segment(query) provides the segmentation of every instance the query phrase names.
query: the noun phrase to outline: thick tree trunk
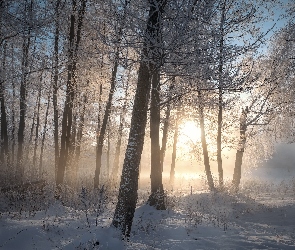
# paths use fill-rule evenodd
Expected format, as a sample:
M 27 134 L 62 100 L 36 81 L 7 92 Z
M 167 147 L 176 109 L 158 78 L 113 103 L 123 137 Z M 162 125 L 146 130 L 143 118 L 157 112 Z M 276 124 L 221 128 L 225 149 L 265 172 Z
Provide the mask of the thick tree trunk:
M 151 97 L 150 120 L 150 127 L 151 149 L 151 173 L 150 177 L 151 179 L 151 193 L 148 201 L 150 205 L 154 207 L 159 210 L 165 210 L 164 193 L 162 181 L 161 153 L 160 146 L 160 134 L 159 136 L 160 128 L 160 85 L 160 77 L 159 70 L 155 69 L 152 76 L 152 86 Z
M 112 224 L 116 227 L 121 229 L 123 235 L 127 234 L 127 237 L 130 233 L 137 200 L 137 195 L 139 171 L 139 167 L 144 140 L 147 117 L 147 112 L 149 99 L 150 85 L 150 77 L 149 68 L 146 63 L 142 62 L 139 69 L 138 83 L 135 97 L 129 136 L 123 167 L 119 192 L 118 200 Z
M 235 191 L 238 191 L 241 178 L 241 172 L 242 160 L 245 147 L 246 140 L 246 136 L 247 124 L 246 122 L 248 113 L 249 113 L 248 107 L 246 107 L 245 110 L 243 108 L 242 113 L 240 119 L 240 138 L 238 148 L 236 154 L 235 166 L 234 171 L 232 184 Z
M 212 175 L 211 170 L 209 158 L 209 154 L 208 152 L 206 138 L 205 130 L 204 113 L 203 109 L 204 110 L 202 102 L 201 92 L 199 90 L 198 92 L 199 110 L 199 118 L 201 133 L 201 140 L 203 152 L 203 156 L 204 160 L 205 171 L 207 178 L 208 185 L 210 190 L 213 191 L 214 189 L 214 184 Z
M 132 113 L 131 124 L 127 148 L 126 150 L 119 192 L 118 199 L 112 224 L 121 230 L 122 234 L 128 236 L 129 238 L 137 201 L 137 197 L 139 170 L 139 166 L 144 142 L 145 130 L 147 118 L 147 114 L 149 99 L 150 85 L 150 69 L 154 68 L 151 62 L 147 64 L 146 59 L 152 59 L 148 56 L 152 54 L 155 47 L 154 40 L 159 34 L 159 20 L 164 6 L 164 1 L 160 0 L 156 0 L 154 1 L 150 1 L 150 7 L 142 56 L 143 56 L 139 68 L 137 88 L 134 101 L 134 105 Z

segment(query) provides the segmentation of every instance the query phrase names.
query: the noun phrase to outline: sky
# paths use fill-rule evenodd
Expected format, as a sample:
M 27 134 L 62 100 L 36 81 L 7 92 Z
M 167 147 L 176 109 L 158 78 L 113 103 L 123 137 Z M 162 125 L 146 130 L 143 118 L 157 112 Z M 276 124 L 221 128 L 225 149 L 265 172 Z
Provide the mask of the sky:
M 285 16 L 286 12 L 287 9 L 288 9 L 288 5 L 292 3 L 292 0 L 282 0 L 282 4 L 287 8 L 282 8 L 283 7 L 278 6 L 275 8 L 273 10 L 274 13 L 273 20 L 270 20 L 262 25 L 262 31 L 264 32 L 268 32 L 266 31 L 270 30 L 268 34 L 266 35 L 266 39 L 270 39 L 274 34 L 277 31 L 286 25 L 290 19 L 290 17 Z M 269 43 L 267 42 L 264 47 L 263 45 L 259 50 L 261 53 L 266 53 Z

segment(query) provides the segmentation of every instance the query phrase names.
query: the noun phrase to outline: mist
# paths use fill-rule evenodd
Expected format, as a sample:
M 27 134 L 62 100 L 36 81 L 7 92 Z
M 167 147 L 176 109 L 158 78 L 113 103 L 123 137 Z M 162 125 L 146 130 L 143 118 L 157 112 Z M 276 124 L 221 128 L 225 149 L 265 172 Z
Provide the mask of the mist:
M 284 180 L 289 180 L 295 177 L 295 143 L 285 144 L 287 143 L 283 143 L 275 145 L 275 150 L 271 158 L 265 161 L 255 168 L 250 172 L 250 176 L 264 180 L 266 180 L 278 182 Z

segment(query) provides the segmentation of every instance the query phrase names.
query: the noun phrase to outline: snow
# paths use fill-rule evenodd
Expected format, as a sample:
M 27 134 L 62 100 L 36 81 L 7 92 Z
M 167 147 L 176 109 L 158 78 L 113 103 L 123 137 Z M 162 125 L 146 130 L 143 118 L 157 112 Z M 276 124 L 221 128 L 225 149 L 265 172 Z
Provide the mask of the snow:
M 121 239 L 120 233 L 111 226 L 112 218 L 116 202 L 116 192 L 105 192 L 102 197 L 92 192 L 83 190 L 84 195 L 70 196 L 66 197 L 64 204 L 55 200 L 49 195 L 44 201 L 44 197 L 37 197 L 34 201 L 39 207 L 35 206 L 35 210 L 29 209 L 32 205 L 32 200 L 12 200 L 8 194 L 1 193 L 0 206 L 0 249 L 69 249 L 168 249 L 176 250 L 185 249 L 295 249 L 295 179 L 287 182 L 276 184 L 254 180 L 243 183 L 242 189 L 238 194 L 222 191 L 212 193 L 201 190 L 182 189 L 168 193 L 167 200 L 167 211 L 158 211 L 143 202 L 146 198 L 148 192 L 140 189 L 139 196 L 139 203 L 135 213 L 130 239 Z M 97 206 L 103 201 L 96 197 L 104 200 L 98 212 Z M 6 206 L 9 202 L 11 206 Z

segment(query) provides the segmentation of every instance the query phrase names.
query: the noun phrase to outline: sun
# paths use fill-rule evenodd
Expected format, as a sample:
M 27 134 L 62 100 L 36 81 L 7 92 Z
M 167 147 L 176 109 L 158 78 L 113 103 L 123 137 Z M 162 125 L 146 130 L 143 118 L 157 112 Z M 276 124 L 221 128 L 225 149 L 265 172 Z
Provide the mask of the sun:
M 185 120 L 179 127 L 179 135 L 178 140 L 181 144 L 186 145 L 188 145 L 192 143 L 195 144 L 201 140 L 201 131 L 197 124 L 194 121 L 190 120 Z

